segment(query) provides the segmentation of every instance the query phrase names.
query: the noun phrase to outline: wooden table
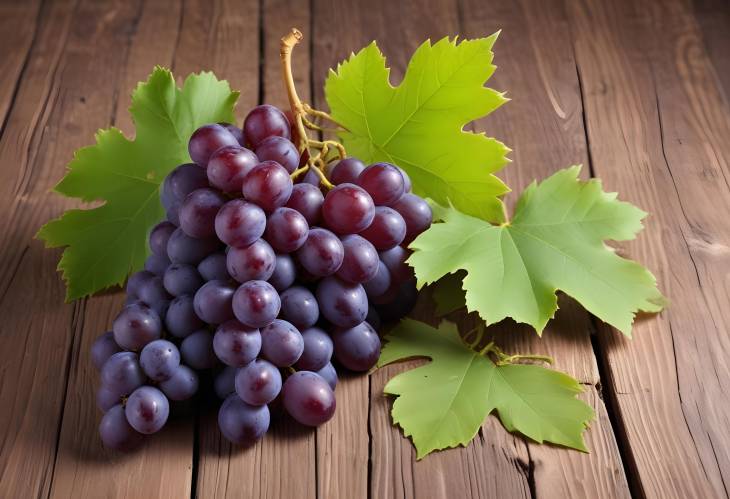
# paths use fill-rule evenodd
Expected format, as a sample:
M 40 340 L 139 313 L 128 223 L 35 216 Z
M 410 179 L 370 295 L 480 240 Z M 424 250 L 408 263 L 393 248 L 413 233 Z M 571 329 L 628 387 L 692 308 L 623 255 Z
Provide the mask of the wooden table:
M 726 497 L 730 480 L 730 303 L 730 4 L 725 0 L 623 0 L 547 1 L 440 0 L 418 1 L 152 0 L 6 0 L 0 1 L 0 195 L 3 241 L 0 258 L 0 497 L 137 497 L 374 498 L 399 497 Z M 606 187 L 651 213 L 638 240 L 620 246 L 620 252 L 646 263 L 673 305 L 658 317 L 640 317 L 630 342 L 567 299 L 543 338 L 513 326 L 502 326 L 505 350 L 552 354 L 558 367 L 581 380 L 598 417 L 586 434 L 590 455 L 535 443 L 507 433 L 492 416 L 469 447 L 435 453 L 416 463 L 412 446 L 390 423 L 388 400 L 381 395 L 385 381 L 405 366 L 388 367 L 368 377 L 345 378 L 337 389 L 338 409 L 335 419 L 313 432 L 281 420 L 256 447 L 243 452 L 229 446 L 216 429 L 214 410 L 198 410 L 175 420 L 139 453 L 122 457 L 103 450 L 96 432 L 99 416 L 93 399 L 98 376 L 88 359 L 90 342 L 108 327 L 124 299 L 119 291 L 65 304 L 63 285 L 55 269 L 60 252 L 47 250 L 33 236 L 40 225 L 76 203 L 50 193 L 76 148 L 91 143 L 96 129 L 114 125 L 131 135 L 133 128 L 127 109 L 131 90 L 157 64 L 171 67 L 178 76 L 209 68 L 241 91 L 238 118 L 257 102 L 286 103 L 279 73 L 278 40 L 292 25 L 304 29 L 308 42 L 295 53 L 295 74 L 300 94 L 324 107 L 322 88 L 327 69 L 374 38 L 379 41 L 398 81 L 413 50 L 426 38 L 482 36 L 503 29 L 495 50 L 498 69 L 489 86 L 508 92 L 513 101 L 476 126 L 512 146 L 514 163 L 501 174 L 516 190 L 569 164 L 584 163 L 584 174 L 601 177 Z

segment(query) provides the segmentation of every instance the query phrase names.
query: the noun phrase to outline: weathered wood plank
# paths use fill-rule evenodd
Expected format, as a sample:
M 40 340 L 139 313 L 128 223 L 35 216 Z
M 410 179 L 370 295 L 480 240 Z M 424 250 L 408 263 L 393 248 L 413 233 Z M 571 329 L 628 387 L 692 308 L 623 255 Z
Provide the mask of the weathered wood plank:
M 699 26 L 708 57 L 714 67 L 714 71 L 724 92 L 726 102 L 730 104 L 730 53 L 727 49 L 730 45 L 730 6 L 726 0 L 695 0 L 693 10 Z
M 614 400 L 632 471 L 636 476 L 639 490 L 648 497 L 699 497 L 726 496 L 730 407 L 727 402 L 728 350 L 727 276 L 730 265 L 727 214 L 730 197 L 726 179 L 728 168 L 728 110 L 722 100 L 695 22 L 686 3 L 666 1 L 662 6 L 628 2 L 589 2 L 580 5 L 567 1 L 577 62 L 582 81 L 590 148 L 595 173 L 622 196 L 652 213 L 639 240 L 628 245 L 632 256 L 649 264 L 673 304 L 657 318 L 644 318 L 635 325 L 633 342 L 602 330 L 598 338 L 609 375 L 605 388 Z

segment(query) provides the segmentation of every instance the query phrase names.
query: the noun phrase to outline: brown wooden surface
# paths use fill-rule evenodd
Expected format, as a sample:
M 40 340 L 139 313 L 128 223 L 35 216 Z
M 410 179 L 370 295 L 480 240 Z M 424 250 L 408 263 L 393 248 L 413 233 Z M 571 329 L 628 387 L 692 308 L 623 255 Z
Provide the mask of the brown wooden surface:
M 0 196 L 4 240 L 0 255 L 0 498 L 69 497 L 429 498 L 434 497 L 727 497 L 730 480 L 730 304 L 730 4 L 727 0 L 597 1 L 372 0 L 367 2 L 328 0 L 64 0 L 26 1 L 0 0 Z M 561 309 L 540 340 L 526 329 L 505 322 L 496 333 L 507 350 L 552 354 L 558 367 L 580 380 L 597 415 L 586 435 L 590 455 L 534 443 L 506 432 L 492 416 L 468 447 L 439 452 L 416 462 L 413 447 L 390 422 L 390 401 L 381 394 L 385 381 L 408 365 L 391 366 L 367 376 L 344 377 L 337 389 L 338 411 L 334 420 L 312 432 L 286 420 L 275 420 L 267 437 L 250 450 L 230 446 L 217 431 L 214 409 L 178 408 L 179 415 L 138 453 L 122 456 L 103 450 L 95 432 L 100 417 L 93 400 L 98 376 L 89 359 L 89 344 L 110 324 L 124 297 L 113 292 L 65 305 L 63 285 L 55 269 L 60 252 L 47 250 L 32 236 L 43 222 L 77 203 L 49 193 L 75 149 L 91 142 L 95 129 L 114 125 L 131 135 L 134 127 L 126 110 L 133 87 L 157 64 L 171 67 L 179 78 L 192 71 L 212 70 L 241 92 L 237 118 L 258 102 L 286 105 L 279 77 L 278 38 L 293 25 L 302 28 L 308 39 L 295 53 L 295 78 L 301 96 L 324 108 L 322 88 L 328 68 L 375 38 L 387 56 L 395 83 L 401 78 L 411 52 L 426 38 L 484 36 L 502 28 L 494 59 L 499 67 L 489 85 L 507 92 L 512 101 L 474 126 L 508 143 L 513 161 L 501 175 L 516 191 L 562 167 L 582 162 L 584 177 L 599 176 L 607 188 L 651 213 L 638 240 L 620 245 L 620 252 L 649 265 L 672 304 L 661 316 L 640 318 L 629 341 L 568 299 L 561 299 Z M 425 296 L 413 316 L 433 322 Z M 467 325 L 472 319 L 456 315 L 451 318 Z

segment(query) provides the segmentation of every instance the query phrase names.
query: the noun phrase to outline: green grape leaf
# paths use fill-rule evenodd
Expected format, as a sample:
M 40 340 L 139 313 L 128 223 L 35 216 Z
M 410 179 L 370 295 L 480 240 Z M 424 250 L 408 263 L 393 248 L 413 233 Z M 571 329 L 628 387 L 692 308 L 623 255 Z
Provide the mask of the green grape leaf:
M 604 193 L 600 180 L 595 179 L 585 182 L 578 179 L 580 166 L 559 171 L 539 184 L 533 183 L 520 196 L 512 222 L 496 226 L 460 212 L 452 207 L 435 206 L 435 217 L 443 222 L 434 224 L 409 245 L 415 250 L 407 262 L 414 268 L 420 286 L 433 282 L 445 275 L 461 269 L 468 272 L 463 281 L 468 311 L 477 311 L 488 324 L 498 322 L 507 317 L 532 325 L 540 333 L 557 308 L 556 290 L 561 290 L 575 299 L 598 318 L 630 336 L 633 319 L 637 311 L 658 312 L 667 303 L 657 288 L 654 276 L 638 263 L 619 257 L 603 240 L 632 240 L 642 227 L 641 221 L 646 214 L 631 204 L 618 201 L 615 193 Z
M 488 38 L 460 41 L 443 39 L 432 45 L 429 40 L 422 44 L 413 55 L 401 84 L 394 88 L 389 81 L 390 71 L 386 66 L 384 57 L 374 42 L 330 71 L 325 86 L 325 95 L 333 118 L 347 129 L 339 134 L 349 154 L 369 163 L 383 161 L 394 163 L 406 170 L 413 182 L 414 192 L 443 204 L 450 202 L 462 212 L 499 223 L 504 217 L 500 197 L 509 190 L 493 173 L 507 163 L 508 148 L 498 141 L 482 134 L 463 131 L 465 125 L 490 113 L 507 101 L 503 94 L 485 87 L 485 83 L 494 71 L 492 47 L 497 37 L 496 33 Z
M 434 314 L 439 318 L 466 307 L 464 290 L 462 288 L 465 272 L 460 271 L 456 273 L 446 275 L 433 284 L 432 297 L 435 304 Z
M 66 211 L 60 218 L 50 221 L 40 229 L 37 236 L 45 241 L 47 247 L 66 247 L 58 266 L 67 284 L 67 300 L 74 300 L 113 285 L 122 284 L 130 272 L 141 268 L 148 253 L 146 238 L 148 230 L 165 216 L 159 198 L 160 184 L 168 172 L 178 165 L 190 161 L 187 146 L 188 138 L 197 127 L 207 123 L 235 120 L 233 110 L 239 92 L 232 92 L 227 81 L 220 81 L 211 73 L 192 74 L 186 79 L 182 89 L 177 88 L 172 73 L 166 69 L 157 66 L 146 82 L 139 84 L 132 97 L 130 112 L 135 122 L 136 136 L 134 140 L 126 139 L 120 130 L 113 128 L 99 131 L 96 136 L 96 144 L 77 150 L 65 176 L 55 187 L 56 192 L 88 202 L 103 201 L 101 206 L 91 209 Z
M 476 434 L 487 415 L 496 410 L 502 423 L 508 431 L 520 433 L 539 443 L 550 442 L 587 452 L 582 434 L 594 416 L 592 408 L 575 397 L 583 391 L 579 382 L 565 374 L 536 365 L 524 364 L 511 364 L 499 365 L 468 347 L 462 340 L 455 325 L 444 320 L 438 329 L 411 319 L 405 319 L 387 336 L 378 365 L 383 366 L 399 360 L 423 357 L 431 359 L 429 363 L 394 376 L 385 386 L 384 393 L 397 396 L 392 408 L 393 421 L 403 429 L 405 436 L 412 438 L 419 459 L 435 450 L 467 444 Z

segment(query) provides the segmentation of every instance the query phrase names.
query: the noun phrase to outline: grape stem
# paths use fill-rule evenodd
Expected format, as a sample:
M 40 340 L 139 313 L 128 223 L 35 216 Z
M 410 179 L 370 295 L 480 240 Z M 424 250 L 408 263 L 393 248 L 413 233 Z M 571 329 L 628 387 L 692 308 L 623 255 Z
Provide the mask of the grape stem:
M 309 104 L 303 103 L 299 97 L 295 87 L 292 70 L 292 50 L 303 38 L 302 32 L 294 28 L 281 39 L 280 52 L 284 81 L 294 121 L 294 125 L 297 133 L 297 148 L 301 154 L 307 152 L 307 163 L 292 173 L 290 178 L 294 179 L 312 169 L 318 174 L 321 183 L 329 190 L 335 186 L 328 180 L 324 172 L 326 164 L 335 159 L 343 159 L 347 156 L 344 146 L 335 140 L 314 140 L 309 138 L 307 130 L 312 130 L 316 132 L 333 131 L 329 129 L 325 129 L 308 118 L 308 116 L 330 121 L 342 129 L 345 129 L 331 117 L 328 113 L 314 109 Z M 337 150 L 337 156 L 328 158 L 328 153 L 333 149 Z M 318 151 L 313 155 L 313 149 Z
M 534 354 L 516 354 L 510 355 L 505 353 L 501 348 L 497 346 L 493 340 L 488 342 L 481 348 L 477 350 L 483 339 L 486 329 L 484 324 L 481 323 L 465 334 L 463 338 L 469 348 L 479 355 L 486 357 L 495 362 L 499 366 L 507 365 L 522 361 L 533 361 L 544 362 L 548 364 L 553 364 L 554 360 L 550 356 Z M 471 342 L 466 340 L 473 335 Z

